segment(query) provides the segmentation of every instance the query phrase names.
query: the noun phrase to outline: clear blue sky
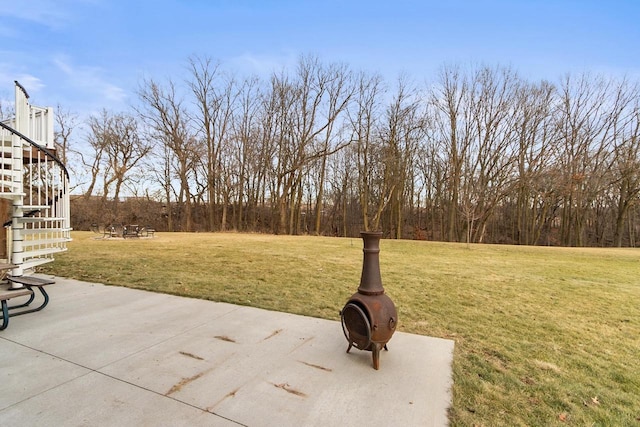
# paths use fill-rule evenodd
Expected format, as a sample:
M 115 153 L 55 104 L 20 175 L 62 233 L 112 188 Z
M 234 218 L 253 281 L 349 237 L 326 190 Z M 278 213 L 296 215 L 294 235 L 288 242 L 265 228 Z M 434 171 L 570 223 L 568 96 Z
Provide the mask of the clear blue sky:
M 325 62 L 345 62 L 354 69 L 381 73 L 389 82 L 405 71 L 417 81 L 432 79 L 444 63 L 509 65 L 529 80 L 547 79 L 554 81 L 566 73 L 592 72 L 640 79 L 640 0 L 511 0 L 420 1 L 416 0 L 85 0 L 0 0 L 0 97 L 12 100 L 13 80 L 18 80 L 27 88 L 35 105 L 61 105 L 82 115 L 105 108 L 119 112 L 135 101 L 135 91 L 142 77 L 183 79 L 187 57 L 193 54 L 212 57 L 234 72 L 265 74 L 293 64 L 301 54 L 315 54 Z

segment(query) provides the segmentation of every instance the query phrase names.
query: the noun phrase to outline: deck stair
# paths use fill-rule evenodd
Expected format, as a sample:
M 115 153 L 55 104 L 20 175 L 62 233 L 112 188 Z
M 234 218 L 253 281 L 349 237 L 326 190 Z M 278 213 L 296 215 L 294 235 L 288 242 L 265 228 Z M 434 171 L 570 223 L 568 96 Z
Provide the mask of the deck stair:
M 54 118 L 52 109 L 30 105 L 28 93 L 19 83 L 15 82 L 15 115 L 0 121 L 0 214 L 6 230 L 7 249 L 6 247 L 7 261 L 16 266 L 11 272 L 11 276 L 18 277 L 37 266 L 54 260 L 54 254 L 67 250 L 67 244 L 70 240 L 69 177 L 66 167 L 56 155 L 53 127 Z

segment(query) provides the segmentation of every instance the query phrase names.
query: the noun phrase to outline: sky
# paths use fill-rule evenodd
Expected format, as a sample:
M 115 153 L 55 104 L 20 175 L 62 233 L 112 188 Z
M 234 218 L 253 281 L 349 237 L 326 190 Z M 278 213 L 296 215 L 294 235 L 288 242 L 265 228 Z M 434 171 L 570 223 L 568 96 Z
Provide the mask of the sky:
M 433 80 L 442 66 L 453 64 L 465 65 L 510 66 L 526 79 L 558 81 L 563 75 L 587 72 L 640 80 L 640 0 L 422 0 L 90 0 L 0 0 L 0 100 L 13 100 L 13 81 L 18 80 L 27 90 L 35 106 L 61 106 L 81 117 L 102 110 L 123 111 L 136 102 L 136 90 L 144 78 L 182 80 L 188 76 L 187 61 L 190 56 L 209 57 L 221 63 L 224 69 L 243 75 L 255 74 L 262 76 L 293 66 L 301 55 L 316 55 L 325 63 L 342 62 L 355 70 L 379 73 L 389 82 L 406 73 L 416 82 Z

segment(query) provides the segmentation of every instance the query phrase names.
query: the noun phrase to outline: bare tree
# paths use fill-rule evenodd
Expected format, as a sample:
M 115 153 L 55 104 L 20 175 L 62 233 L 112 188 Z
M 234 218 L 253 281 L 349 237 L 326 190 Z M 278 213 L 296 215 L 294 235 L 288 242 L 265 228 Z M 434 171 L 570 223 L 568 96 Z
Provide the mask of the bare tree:
M 538 244 L 543 228 L 548 227 L 555 214 L 558 204 L 557 178 L 553 178 L 554 170 L 557 154 L 557 127 L 555 126 L 553 113 L 556 89 L 554 85 L 544 81 L 538 84 L 523 84 L 519 87 L 515 107 L 515 137 L 517 141 L 517 176 L 516 225 L 516 241 L 520 244 Z
M 236 220 L 234 225 L 237 230 L 245 227 L 245 203 L 247 209 L 255 213 L 259 190 L 261 186 L 260 176 L 261 166 L 265 159 L 259 157 L 261 141 L 259 120 L 261 94 L 258 77 L 249 77 L 244 80 L 239 90 L 238 103 L 238 115 L 233 124 L 234 143 L 233 154 L 238 165 L 237 197 L 238 209 Z
M 514 172 L 517 156 L 514 116 L 515 97 L 520 83 L 519 79 L 511 69 L 482 67 L 473 74 L 473 132 L 474 138 L 468 154 L 472 157 L 465 168 L 465 180 L 474 184 L 464 186 L 476 196 L 462 196 L 466 202 L 474 198 L 476 205 L 473 210 L 477 216 L 476 230 L 469 232 L 475 242 L 483 242 L 487 224 L 500 202 L 506 198 L 515 188 Z
M 58 157 L 65 165 L 67 162 L 67 155 L 71 148 L 71 135 L 77 125 L 77 115 L 62 107 L 58 104 L 55 117 L 56 127 L 56 131 L 54 137 L 57 150 L 59 152 Z
M 123 184 L 133 178 L 132 171 L 150 151 L 150 147 L 139 135 L 137 122 L 133 116 L 125 114 L 111 114 L 104 109 L 99 117 L 90 117 L 89 125 L 91 133 L 90 138 L 91 144 L 101 153 L 100 158 L 104 162 L 102 167 L 103 187 L 102 195 L 104 207 L 108 196 L 113 195 L 114 207 L 114 217 L 118 217 L 118 204 Z
M 425 119 L 420 107 L 420 98 L 415 88 L 411 86 L 406 76 L 401 76 L 398 80 L 396 91 L 387 108 L 384 120 L 384 125 L 380 130 L 380 139 L 382 144 L 384 167 L 384 188 L 388 189 L 389 209 L 388 229 L 393 230 L 395 238 L 402 238 L 403 234 L 404 212 L 406 208 L 411 206 L 413 197 L 414 173 L 416 166 L 416 153 L 420 142 L 425 134 Z M 381 210 L 379 205 L 377 214 L 374 218 L 374 225 L 377 229 Z
M 445 223 L 443 206 L 447 197 L 446 181 L 445 177 L 447 168 L 446 162 L 439 150 L 438 134 L 435 127 L 431 123 L 431 119 L 428 115 L 429 124 L 425 126 L 426 135 L 421 145 L 418 149 L 416 166 L 419 174 L 416 178 L 420 183 L 422 190 L 418 197 L 424 204 L 424 212 L 421 216 L 421 203 L 418 199 L 418 213 L 414 227 L 416 238 L 425 238 L 430 237 L 436 240 L 442 240 L 445 235 L 444 225 Z
M 88 119 L 89 132 L 87 140 L 92 150 L 91 155 L 85 156 L 80 153 L 82 163 L 90 169 L 90 177 L 88 186 L 84 194 L 84 198 L 88 201 L 92 196 L 100 175 L 103 170 L 102 160 L 105 153 L 107 144 L 110 143 L 109 139 L 109 134 L 105 131 L 108 127 L 109 116 L 106 110 L 103 110 L 99 116 L 93 116 Z
M 614 129 L 612 119 L 614 112 L 608 109 L 610 103 L 616 104 L 617 100 L 610 98 L 611 82 L 599 77 L 593 78 L 586 73 L 576 78 L 568 75 L 562 82 L 557 118 L 562 146 L 560 166 L 563 173 L 561 185 L 564 191 L 562 208 L 561 237 L 563 246 L 584 246 L 586 242 L 585 226 L 590 211 L 589 207 L 603 188 L 608 174 L 608 157 L 610 153 L 611 136 Z
M 361 72 L 356 78 L 356 90 L 354 96 L 354 107 L 349 110 L 349 121 L 351 129 L 351 139 L 355 145 L 355 156 L 357 168 L 358 190 L 363 229 L 368 232 L 371 228 L 371 221 L 370 206 L 372 202 L 374 171 L 378 164 L 373 159 L 382 106 L 382 98 L 385 92 L 382 82 L 382 78 L 378 75 L 371 76 Z M 379 217 L 381 211 L 388 201 L 387 191 L 382 191 L 378 202 L 375 216 Z M 378 229 L 377 221 L 373 229 Z
M 282 230 L 294 234 L 299 233 L 301 205 L 303 190 L 302 185 L 310 163 L 344 147 L 339 145 L 327 151 L 323 142 L 318 146 L 317 141 L 326 141 L 327 131 L 331 136 L 331 131 L 338 117 L 344 109 L 347 101 L 343 96 L 335 96 L 336 102 L 335 107 L 327 107 L 327 99 L 331 98 L 330 93 L 332 82 L 336 81 L 330 67 L 324 67 L 316 57 L 301 57 L 294 76 L 290 77 L 284 72 L 272 75 L 268 101 L 269 111 L 266 116 L 271 117 L 265 138 L 270 140 L 276 148 L 275 155 L 275 181 L 271 184 L 275 211 L 279 222 L 274 225 L 274 231 L 278 232 Z
M 613 243 L 617 248 L 622 246 L 625 224 L 631 208 L 638 200 L 640 193 L 640 87 L 636 84 L 629 84 L 625 79 L 618 88 L 618 93 L 625 98 L 620 113 L 616 118 L 616 130 L 614 138 L 613 167 L 612 166 L 613 181 L 611 186 L 617 198 Z
M 15 113 L 14 109 L 13 104 L 6 100 L 5 95 L 3 90 L 3 92 L 0 92 L 0 119 L 2 119 L 3 120 L 13 116 Z
M 477 130 L 473 125 L 473 111 L 472 92 L 468 78 L 458 66 L 448 66 L 441 69 L 437 83 L 432 88 L 430 99 L 434 121 L 436 135 L 435 137 L 440 144 L 440 151 L 446 163 L 446 169 L 445 173 L 446 185 L 446 234 L 445 239 L 449 241 L 461 241 L 461 228 L 458 223 L 460 192 L 464 167 L 466 158 L 469 154 L 470 146 L 475 139 Z
M 189 69 L 191 79 L 186 81 L 194 97 L 198 113 L 194 119 L 204 140 L 206 148 L 206 156 L 202 161 L 204 168 L 204 176 L 206 180 L 206 191 L 208 196 L 209 210 L 209 230 L 215 230 L 216 189 L 215 189 L 219 151 L 219 144 L 216 138 L 215 108 L 217 103 L 216 86 L 219 71 L 219 63 L 215 62 L 210 58 L 193 56 L 189 58 Z
M 55 120 L 56 126 L 54 136 L 55 145 L 58 158 L 65 164 L 69 173 L 74 175 L 73 185 L 71 191 L 80 185 L 82 169 L 83 172 L 85 168 L 70 168 L 71 158 L 77 158 L 81 156 L 79 149 L 73 142 L 72 135 L 79 125 L 77 114 L 74 113 L 58 104 L 56 111 Z
M 316 214 L 315 221 L 315 233 L 320 235 L 322 213 L 324 206 L 324 195 L 327 161 L 329 154 L 333 148 L 341 145 L 341 141 L 333 141 L 337 126 L 338 118 L 348 107 L 354 92 L 354 88 L 352 84 L 351 74 L 345 65 L 336 65 L 334 64 L 327 67 L 325 71 L 328 77 L 326 98 L 324 107 L 328 123 L 322 135 L 318 135 L 321 139 L 318 152 L 323 154 L 320 159 L 320 166 L 317 178 L 317 193 L 315 207 Z
M 197 146 L 197 141 L 190 129 L 189 117 L 181 99 L 177 96 L 175 84 L 170 80 L 165 88 L 152 80 L 144 80 L 138 90 L 138 95 L 143 105 L 137 110 L 151 131 L 151 135 L 161 144 L 160 149 L 164 163 L 164 176 L 171 176 L 176 175 L 179 182 L 179 189 L 175 193 L 170 179 L 165 184 L 165 193 L 167 209 L 171 213 L 171 202 L 175 197 L 179 208 L 184 207 L 183 223 L 185 231 L 193 231 L 191 177 L 198 159 Z M 175 162 L 170 161 L 174 158 Z
M 234 112 L 238 91 L 235 79 L 225 75 L 219 70 L 219 63 L 214 63 L 210 58 L 190 57 L 189 64 L 191 79 L 188 84 L 195 98 L 198 114 L 194 115 L 194 121 L 198 127 L 199 133 L 203 135 L 206 148 L 206 156 L 204 160 L 207 193 L 209 204 L 209 229 L 214 230 L 217 226 L 217 211 L 218 201 L 222 201 L 222 217 L 220 221 L 220 229 L 225 229 L 227 220 L 226 216 L 229 204 L 229 195 L 231 190 L 228 186 L 232 179 L 228 176 L 223 176 L 223 163 L 228 162 L 228 157 L 223 158 L 222 149 L 223 145 L 230 144 Z

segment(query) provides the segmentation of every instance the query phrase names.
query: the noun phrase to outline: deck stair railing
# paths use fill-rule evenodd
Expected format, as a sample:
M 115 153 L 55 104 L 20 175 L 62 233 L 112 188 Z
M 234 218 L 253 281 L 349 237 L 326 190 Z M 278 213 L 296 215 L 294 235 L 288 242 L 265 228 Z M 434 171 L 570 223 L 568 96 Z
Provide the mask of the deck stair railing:
M 51 108 L 34 107 L 29 104 L 26 90 L 16 81 L 15 117 L 0 122 L 0 198 L 10 201 L 10 217 L 5 219 L 4 225 L 7 230 L 7 248 L 8 260 L 16 266 L 10 273 L 14 276 L 21 276 L 27 270 L 42 264 L 53 261 L 54 254 L 65 251 L 70 240 L 69 177 L 65 166 L 56 156 L 53 137 L 53 112 Z

